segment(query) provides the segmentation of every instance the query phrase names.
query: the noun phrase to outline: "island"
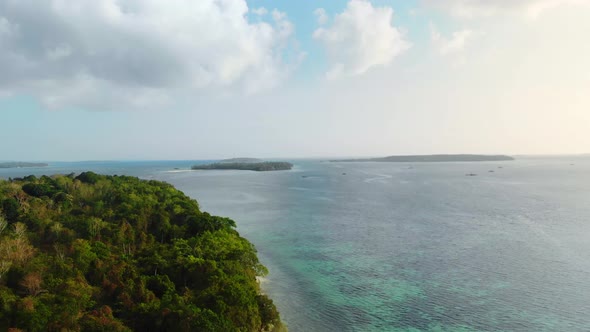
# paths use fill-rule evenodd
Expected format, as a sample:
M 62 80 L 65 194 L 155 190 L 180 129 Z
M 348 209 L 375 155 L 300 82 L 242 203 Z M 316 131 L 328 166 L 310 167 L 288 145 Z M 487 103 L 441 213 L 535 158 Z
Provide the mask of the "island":
M 22 162 L 0 162 L 0 168 L 16 168 L 35 167 L 45 167 L 49 165 L 46 163 L 42 163 Z
M 263 162 L 263 160 L 256 158 L 231 158 L 229 159 L 225 159 L 218 162 L 220 163 L 258 163 Z
M 494 161 L 511 161 L 515 159 L 505 155 L 487 155 L 465 154 L 438 154 L 434 155 L 404 155 L 375 158 L 348 159 L 336 160 L 330 160 L 330 162 L 471 162 Z
M 290 170 L 294 165 L 288 162 L 267 161 L 262 162 L 220 162 L 209 164 L 199 165 L 195 165 L 190 168 L 193 170 L 239 170 L 262 171 L 269 171 Z
M 0 181 L 0 331 L 284 331 L 279 314 L 272 300 L 262 293 L 257 278 L 266 274 L 268 270 L 259 262 L 254 245 L 240 235 L 233 220 L 208 214 L 200 210 L 198 202 L 166 183 L 126 176 L 108 176 L 85 172 L 78 175 L 30 176 Z

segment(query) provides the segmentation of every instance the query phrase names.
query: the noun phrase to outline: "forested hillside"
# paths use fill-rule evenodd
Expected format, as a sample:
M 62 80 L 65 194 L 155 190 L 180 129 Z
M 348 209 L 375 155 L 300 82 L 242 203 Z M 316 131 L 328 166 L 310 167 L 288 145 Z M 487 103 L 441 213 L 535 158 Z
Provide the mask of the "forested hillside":
M 123 176 L 102 176 L 86 171 L 78 176 L 28 177 L 8 181 L 0 180 L 0 332 L 12 328 L 31 331 L 253 331 L 282 329 L 277 311 L 271 300 L 260 292 L 256 277 L 268 272 L 259 262 L 253 245 L 237 233 L 234 221 L 200 211 L 198 203 L 166 183 Z

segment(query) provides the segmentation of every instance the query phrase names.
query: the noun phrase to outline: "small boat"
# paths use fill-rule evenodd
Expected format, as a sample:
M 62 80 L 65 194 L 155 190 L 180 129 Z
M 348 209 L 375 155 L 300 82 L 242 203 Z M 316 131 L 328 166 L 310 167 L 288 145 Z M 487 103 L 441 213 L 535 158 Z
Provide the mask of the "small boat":
M 467 173 L 466 176 L 477 176 L 477 174 L 473 173 Z

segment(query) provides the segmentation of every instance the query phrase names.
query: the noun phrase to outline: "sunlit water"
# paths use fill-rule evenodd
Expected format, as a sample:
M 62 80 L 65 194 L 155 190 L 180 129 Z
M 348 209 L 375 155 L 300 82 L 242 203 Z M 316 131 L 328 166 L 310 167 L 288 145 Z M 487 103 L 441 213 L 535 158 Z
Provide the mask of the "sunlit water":
M 167 181 L 198 200 L 203 210 L 236 219 L 240 233 L 257 245 L 260 258 L 270 271 L 262 286 L 274 300 L 291 331 L 581 331 L 590 331 L 590 158 L 539 158 L 489 163 L 330 163 L 315 161 L 295 161 L 295 170 L 274 172 L 222 171 L 181 171 L 172 168 L 186 168 L 194 162 L 146 162 L 53 164 L 51 169 L 0 170 L 0 177 L 17 176 L 32 173 L 64 173 L 89 169 L 99 172 L 133 175 Z

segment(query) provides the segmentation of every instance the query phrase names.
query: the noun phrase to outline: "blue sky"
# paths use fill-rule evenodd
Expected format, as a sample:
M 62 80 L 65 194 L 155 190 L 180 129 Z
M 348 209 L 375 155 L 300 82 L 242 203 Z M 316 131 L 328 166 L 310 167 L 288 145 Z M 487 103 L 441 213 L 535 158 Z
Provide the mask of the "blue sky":
M 267 157 L 319 157 L 441 153 L 473 153 L 542 154 L 590 152 L 590 46 L 586 35 L 590 28 L 590 5 L 584 0 L 416 0 L 282 1 L 258 0 L 148 1 L 128 0 L 17 2 L 0 0 L 0 120 L 0 160 L 183 159 L 208 159 L 240 156 Z
M 297 40 L 301 43 L 301 47 L 306 53 L 308 58 L 303 65 L 302 71 L 304 75 L 321 75 L 326 65 L 325 55 L 322 51 L 321 46 L 318 42 L 313 40 L 312 35 L 318 26 L 314 12 L 317 8 L 321 8 L 325 9 L 327 13 L 341 13 L 345 8 L 348 2 L 344 1 L 323 0 L 315 1 L 288 1 L 256 0 L 247 2 L 253 8 L 265 7 L 266 8 L 276 8 L 281 11 L 286 13 L 296 26 L 296 30 Z M 412 39 L 416 38 L 424 40 L 428 40 L 429 36 L 427 30 L 429 18 L 412 16 L 411 11 L 417 9 L 417 1 L 410 0 L 402 1 L 382 1 L 372 1 L 373 6 L 387 6 L 394 9 L 394 20 L 396 25 L 406 28 L 407 32 Z

